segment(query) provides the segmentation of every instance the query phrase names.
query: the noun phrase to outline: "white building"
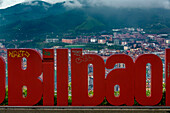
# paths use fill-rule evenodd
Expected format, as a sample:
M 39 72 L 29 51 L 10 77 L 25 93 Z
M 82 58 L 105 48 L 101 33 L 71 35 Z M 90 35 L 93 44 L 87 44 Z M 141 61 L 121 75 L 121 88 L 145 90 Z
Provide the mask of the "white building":
M 51 39 L 46 39 L 46 42 L 49 43 L 55 43 L 59 41 L 59 39 L 53 38 L 49 38 Z
M 166 44 L 170 44 L 170 38 L 168 39 L 166 39 Z
M 95 38 L 91 38 L 90 41 L 92 43 L 96 43 L 97 41 L 97 39 Z

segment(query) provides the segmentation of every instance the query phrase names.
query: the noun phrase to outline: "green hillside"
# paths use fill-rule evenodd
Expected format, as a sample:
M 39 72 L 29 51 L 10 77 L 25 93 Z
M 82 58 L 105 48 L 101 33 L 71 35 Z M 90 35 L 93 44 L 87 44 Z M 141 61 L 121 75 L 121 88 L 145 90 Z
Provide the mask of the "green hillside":
M 99 21 L 95 19 L 92 17 L 88 16 L 85 22 L 84 22 L 80 25 L 75 28 L 76 31 L 92 31 L 96 30 L 95 31 L 104 29 L 101 27 L 105 27 L 105 25 Z
M 97 7 L 88 7 L 68 9 L 69 8 L 64 7 L 62 3 L 51 6 L 48 4 L 45 5 L 49 5 L 49 9 L 44 9 L 44 7 L 40 1 L 39 6 L 32 6 L 18 5 L 4 10 L 0 10 L 1 16 L 0 18 L 0 38 L 10 39 L 20 39 L 18 40 L 27 39 L 34 39 L 38 38 L 45 39 L 47 35 L 55 34 L 70 33 L 78 34 L 83 33 L 95 32 L 99 32 L 105 30 L 110 30 L 114 28 L 135 27 L 139 27 L 144 29 L 148 33 L 170 33 L 170 10 L 164 9 L 148 9 L 126 8 L 119 8 Z M 5 22 L 1 20 L 3 15 L 6 17 L 6 21 L 5 25 L 1 23 Z M 26 8 L 28 10 L 23 10 Z
M 31 20 L 44 18 L 52 15 L 57 15 L 65 13 L 67 10 L 63 5 L 63 3 L 60 3 L 53 5 L 50 4 L 42 1 L 34 1 L 30 4 L 18 4 L 12 7 L 10 7 L 6 9 L 0 9 L 0 26 L 7 25 L 7 24 L 11 24 L 21 21 L 29 21 Z M 38 4 L 36 5 L 30 5 L 32 4 Z

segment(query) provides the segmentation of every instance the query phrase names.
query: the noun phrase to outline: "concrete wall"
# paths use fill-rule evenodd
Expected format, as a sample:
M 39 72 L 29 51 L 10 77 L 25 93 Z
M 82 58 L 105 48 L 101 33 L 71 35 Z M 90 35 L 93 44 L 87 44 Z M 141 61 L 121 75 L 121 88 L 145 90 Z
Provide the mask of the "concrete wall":
M 102 110 L 96 109 L 92 110 L 92 109 L 67 109 L 62 110 L 60 109 L 42 109 L 44 110 L 40 109 L 31 109 L 27 110 L 23 109 L 3 109 L 5 110 L 0 110 L 0 113 L 169 113 L 169 110 L 158 110 L 152 109 L 148 110 L 144 110 L 140 109 L 142 110 L 130 109 L 113 109 L 105 110 L 107 109 Z
M 67 107 L 67 108 L 58 107 L 54 108 L 56 107 L 51 108 L 45 107 L 40 108 L 34 107 L 31 108 L 27 107 L 29 108 L 19 107 L 0 107 L 0 113 L 170 113 L 170 108 L 167 107 L 167 108 L 138 108 L 114 108 L 108 107 L 110 108 L 104 107 L 98 109 L 96 108 L 80 108 L 76 107 L 78 108 Z

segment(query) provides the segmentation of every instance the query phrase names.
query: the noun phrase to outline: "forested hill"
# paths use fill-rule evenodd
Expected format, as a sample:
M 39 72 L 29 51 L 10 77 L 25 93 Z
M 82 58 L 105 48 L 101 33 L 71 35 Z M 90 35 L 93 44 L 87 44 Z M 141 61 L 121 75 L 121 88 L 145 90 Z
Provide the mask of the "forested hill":
M 64 2 L 62 3 L 58 3 L 53 5 L 42 1 L 38 1 L 33 4 L 18 4 L 12 7 L 5 9 L 0 9 L 0 38 L 11 39 L 22 39 L 41 38 L 45 38 L 43 34 L 55 33 L 53 34 L 64 33 L 82 33 L 95 32 L 99 32 L 103 30 L 110 30 L 113 28 L 136 27 L 142 28 L 149 33 L 170 33 L 170 10 L 166 9 L 162 9 L 150 8 L 146 9 L 130 8 L 120 8 L 98 7 L 88 7 L 88 6 L 80 8 L 68 8 L 64 6 Z

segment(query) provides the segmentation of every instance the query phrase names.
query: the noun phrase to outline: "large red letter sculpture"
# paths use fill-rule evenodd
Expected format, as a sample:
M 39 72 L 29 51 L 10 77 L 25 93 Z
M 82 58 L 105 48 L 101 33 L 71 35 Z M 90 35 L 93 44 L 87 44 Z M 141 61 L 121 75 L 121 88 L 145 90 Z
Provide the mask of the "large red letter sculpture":
M 158 56 L 150 54 L 145 54 L 147 55 L 142 55 L 138 57 L 135 63 L 135 97 L 137 101 L 140 105 L 147 106 L 152 106 L 157 104 L 161 101 L 162 95 L 162 90 L 163 72 L 162 68 L 163 68 L 161 59 Z M 151 65 L 151 96 L 149 97 L 147 97 L 146 92 L 146 66 L 149 62 Z
M 134 63 L 131 57 L 130 57 L 126 55 L 114 55 L 110 57 L 109 57 L 106 62 L 106 68 L 109 69 L 113 69 L 107 76 L 106 81 L 106 98 L 110 104 L 118 106 L 118 105 L 122 105 L 124 104 L 132 106 L 134 103 Z M 120 94 L 117 98 L 114 94 L 114 87 L 115 85 L 119 85 L 120 87 Z M 125 68 L 119 69 L 114 69 L 114 66 L 118 63 L 122 63 L 125 64 Z
M 166 106 L 170 106 L 170 49 L 166 49 L 166 55 L 165 59 L 166 61 L 165 62 L 166 68 L 165 72 L 166 70 Z
M 46 106 L 53 106 L 54 104 L 54 49 L 43 49 L 43 86 L 44 84 L 43 91 L 43 105 Z
M 60 106 L 67 106 L 68 104 L 68 50 L 66 49 L 58 49 L 57 52 L 57 105 Z
M 105 68 L 103 59 L 100 56 L 96 55 L 82 55 L 82 49 L 72 49 L 71 52 L 71 66 L 72 84 L 72 105 L 75 106 L 95 106 L 101 104 L 104 99 L 105 95 Z M 94 91 L 93 97 L 89 97 L 88 94 L 88 66 L 89 64 L 93 64 L 93 73 L 94 83 L 93 87 Z
M 4 100 L 5 98 L 6 88 L 5 90 L 6 80 L 6 72 L 5 74 L 6 70 L 5 72 L 6 66 L 4 61 L 0 56 L 0 102 L 1 104 Z
M 39 53 L 34 50 L 28 49 L 9 49 L 8 52 L 8 82 L 9 94 L 8 92 L 9 100 L 9 105 L 12 106 L 31 106 L 36 104 L 37 103 L 38 103 L 42 96 L 43 90 L 43 86 L 41 80 L 38 79 L 38 78 L 42 73 L 42 59 Z M 21 68 L 23 67 L 22 60 L 24 58 L 28 59 L 27 60 L 27 68 L 25 69 Z M 27 88 L 27 96 L 25 97 L 23 97 L 23 86 L 26 86 Z

